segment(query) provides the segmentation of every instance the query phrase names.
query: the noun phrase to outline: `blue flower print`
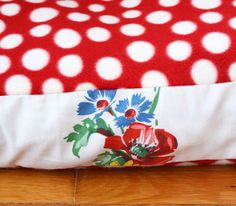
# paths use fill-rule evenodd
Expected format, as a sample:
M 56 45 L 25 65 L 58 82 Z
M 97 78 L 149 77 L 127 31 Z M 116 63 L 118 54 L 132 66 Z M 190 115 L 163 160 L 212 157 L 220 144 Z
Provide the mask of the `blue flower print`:
M 146 112 L 149 108 L 150 109 L 152 102 L 148 100 L 145 100 L 145 97 L 142 97 L 141 94 L 134 94 L 131 99 L 131 103 L 127 98 L 123 100 L 120 100 L 115 109 L 117 112 L 122 113 L 122 115 L 115 118 L 116 126 L 121 127 L 129 126 L 132 123 L 136 121 L 150 123 L 152 118 L 154 118 L 154 114 Z
M 78 116 L 79 115 L 88 115 L 95 114 L 94 119 L 97 119 L 102 116 L 103 113 L 109 110 L 109 109 L 116 94 L 116 90 L 89 90 L 88 92 L 87 90 L 87 95 L 85 98 L 89 101 L 87 102 L 83 102 L 79 103 L 77 111 Z

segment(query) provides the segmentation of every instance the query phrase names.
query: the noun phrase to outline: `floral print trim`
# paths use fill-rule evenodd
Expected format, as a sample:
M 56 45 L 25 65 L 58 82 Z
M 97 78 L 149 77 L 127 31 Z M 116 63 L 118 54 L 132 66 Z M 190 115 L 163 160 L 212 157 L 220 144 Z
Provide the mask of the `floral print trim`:
M 115 111 L 119 112 L 120 115 L 119 116 L 115 118 L 116 126 L 119 127 L 126 127 L 130 125 L 132 123 L 136 121 L 150 123 L 152 118 L 154 118 L 154 114 L 146 112 L 149 110 L 152 102 L 148 100 L 145 99 L 145 97 L 142 97 L 141 94 L 134 94 L 131 99 L 131 101 L 127 100 L 129 99 L 127 98 L 123 100 L 120 100 L 116 106 Z
M 72 153 L 80 159 L 80 149 L 87 146 L 90 136 L 97 133 L 105 136 L 104 152 L 98 155 L 96 159 L 93 161 L 93 165 L 98 166 L 145 166 L 162 165 L 168 163 L 174 158 L 173 154 L 177 148 L 178 145 L 176 137 L 163 129 L 158 128 L 158 122 L 155 116 L 155 111 L 158 103 L 160 92 L 160 88 L 154 88 L 154 98 L 150 100 L 148 99 L 140 93 L 133 94 L 130 98 L 121 99 L 119 100 L 115 99 L 118 90 L 90 90 L 85 97 L 86 102 L 81 102 L 78 104 L 77 113 L 80 117 L 85 116 L 81 123 L 74 125 L 74 131 L 64 138 L 69 142 L 73 142 Z M 109 115 L 112 120 L 108 123 L 105 115 Z M 120 130 L 120 134 L 114 134 L 118 127 Z
M 103 115 L 103 113 L 109 110 L 112 104 L 112 102 L 116 94 L 116 90 L 90 90 L 92 91 L 88 91 L 87 94 L 88 96 L 85 97 L 87 101 L 88 102 L 81 102 L 78 106 L 78 107 L 77 111 L 78 115 L 88 115 L 95 114 L 94 118 L 92 119 L 97 119 Z

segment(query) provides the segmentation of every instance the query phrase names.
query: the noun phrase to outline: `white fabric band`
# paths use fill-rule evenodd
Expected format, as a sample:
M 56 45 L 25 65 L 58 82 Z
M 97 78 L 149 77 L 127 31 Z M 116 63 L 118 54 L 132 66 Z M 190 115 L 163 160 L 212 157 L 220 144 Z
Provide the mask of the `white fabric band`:
M 85 101 L 86 92 L 74 92 L 60 94 L 42 95 L 0 96 L 0 167 L 14 167 L 18 166 L 35 168 L 48 169 L 71 168 L 92 165 L 97 156 L 105 151 L 104 146 L 106 136 L 95 133 L 91 135 L 87 146 L 82 147 L 80 151 L 80 158 L 72 154 L 72 142 L 66 142 L 64 138 L 73 130 L 73 126 L 82 121 L 85 117 L 77 114 L 76 111 L 79 103 Z M 160 91 L 159 101 L 155 113 L 158 120 L 158 127 L 169 132 L 177 138 L 178 146 L 171 161 L 176 162 L 210 159 L 236 159 L 236 83 L 226 83 L 224 84 L 193 86 L 173 87 L 162 87 Z M 153 88 L 147 89 L 118 89 L 114 101 L 127 98 L 129 99 L 135 94 L 140 94 L 147 99 L 152 100 L 155 94 Z M 114 129 L 116 135 L 122 136 L 120 129 L 114 126 L 109 114 L 104 114 L 104 118 Z

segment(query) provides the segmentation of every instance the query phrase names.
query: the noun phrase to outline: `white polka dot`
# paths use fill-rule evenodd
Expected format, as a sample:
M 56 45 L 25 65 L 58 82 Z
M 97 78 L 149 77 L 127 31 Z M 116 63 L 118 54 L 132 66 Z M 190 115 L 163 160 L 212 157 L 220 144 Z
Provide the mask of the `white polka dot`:
M 81 39 L 81 36 L 75 31 L 71 29 L 61 29 L 55 34 L 55 38 L 54 39 L 56 43 L 59 47 L 66 48 L 72 48 L 76 46 L 80 43 Z
M 5 24 L 1 19 L 0 22 L 0 33 L 1 33 L 5 30 L 6 26 Z
M 229 24 L 231 28 L 236 29 L 236 17 L 235 17 L 231 19 L 230 18 Z
M 190 21 L 182 21 L 175 23 L 172 27 L 172 31 L 176 33 L 176 34 L 185 35 L 193 33 L 197 28 L 196 24 Z
M 206 22 L 204 23 L 212 24 L 220 22 L 223 18 L 223 17 L 220 13 L 216 12 L 207 12 L 203 14 L 200 16 L 201 21 Z
M 229 78 L 230 76 L 231 81 L 236 81 L 236 61 L 235 63 L 231 64 L 229 68 Z
M 142 13 L 140 11 L 136 10 L 130 10 L 125 12 L 121 15 L 125 18 L 129 18 L 128 19 L 132 18 L 136 18 L 140 16 Z
M 222 1 L 220 0 L 192 0 L 192 5 L 197 8 L 200 9 L 213 9 L 219 7 L 222 3 Z
M 217 160 L 217 161 L 211 164 L 212 165 L 225 165 L 223 166 L 227 165 L 230 165 L 235 164 L 229 160 Z
M 170 12 L 164 11 L 156 11 L 154 12 L 153 12 L 149 14 L 146 16 L 146 20 L 150 23 L 155 24 L 162 24 L 166 23 L 170 21 L 172 17 Z
M 33 3 L 42 3 L 46 1 L 47 0 L 25 0 L 26 2 Z
M 145 32 L 145 28 L 142 25 L 138 24 L 125 24 L 127 25 L 123 25 L 121 28 L 121 32 L 126 35 L 129 36 L 137 36 L 141 35 Z
M 92 40 L 93 41 L 98 42 L 102 42 L 107 41 L 110 37 L 111 36 L 110 32 L 106 29 L 99 27 L 95 27 L 88 29 L 87 34 L 88 38 Z
M 61 0 L 57 0 L 56 4 L 57 3 L 59 5 L 63 7 L 70 8 L 75 8 L 79 6 L 78 2 L 74 1 L 76 0 L 72 0 L 66 1 L 68 0 L 65 1 Z
M 58 65 L 60 73 L 64 75 L 64 76 L 71 77 L 77 76 L 82 70 L 83 64 L 82 60 L 79 56 L 75 55 L 68 55 L 63 57 L 59 60 L 59 64 Z
M 87 82 L 83 82 L 85 83 L 80 83 L 76 88 L 75 90 L 78 91 L 83 91 L 96 89 L 96 86 L 94 84 Z
M 175 167 L 176 166 L 182 166 L 180 167 L 184 166 L 188 167 L 193 166 L 199 166 L 199 164 L 193 162 L 189 162 L 185 161 L 185 162 L 176 163 Z
M 90 19 L 90 16 L 86 14 L 78 12 L 72 12 L 74 13 L 70 13 L 68 16 L 69 19 L 76 22 L 82 22 L 86 21 Z
M 115 24 L 119 22 L 120 21 L 119 18 L 111 15 L 102 15 L 104 16 L 100 16 L 99 19 L 102 23 L 109 24 Z
M 97 4 L 92 4 L 88 6 L 88 8 L 90 11 L 97 12 L 101 12 L 105 10 L 105 7 L 103 5 Z
M 232 4 L 235 8 L 236 6 L 236 0 L 233 0 Z
M 55 9 L 46 7 L 42 8 L 35 9 L 35 10 L 31 12 L 30 17 L 30 19 L 34 22 L 43 22 L 48 21 L 54 18 L 58 15 L 59 12 Z
M 143 76 L 141 80 L 142 87 L 151 87 L 162 86 L 166 86 L 168 85 L 168 81 L 166 77 L 163 73 L 160 72 L 155 70 L 151 70 L 151 71 L 146 72 Z
M 210 61 L 205 59 L 200 59 L 202 60 L 199 60 L 193 64 L 191 72 L 191 75 L 193 79 L 196 84 L 206 84 L 215 83 L 217 80 L 217 70 L 214 64 Z
M 154 56 L 155 52 L 155 48 L 151 43 L 144 41 L 136 41 L 134 42 L 129 44 L 127 48 L 127 52 L 130 58 L 135 61 L 138 62 L 144 62 L 148 61 Z
M 48 63 L 50 58 L 48 52 L 46 50 L 38 48 L 27 51 L 23 56 L 22 59 L 23 66 L 28 69 L 32 71 L 37 71 L 43 69 Z
M 12 34 L 5 36 L 0 42 L 0 48 L 5 49 L 12 49 L 18 47 L 23 41 L 23 39 L 21 35 L 17 34 Z
M 141 2 L 141 0 L 122 0 L 121 2 L 121 6 L 127 8 L 133 8 L 138 6 Z
M 43 93 L 45 94 L 54 93 L 58 93 L 63 92 L 64 88 L 63 90 L 63 86 L 60 80 L 53 78 L 51 78 L 45 81 L 44 82 L 42 88 Z
M 190 57 L 192 51 L 191 46 L 188 42 L 179 40 L 178 40 L 171 43 L 167 46 L 167 53 L 169 57 L 176 61 L 183 61 Z
M 119 60 L 115 58 L 111 57 L 104 57 L 99 60 L 96 65 L 96 70 L 100 77 L 106 80 L 114 80 L 120 77 L 120 76 L 122 72 L 122 66 Z
M 177 5 L 177 3 L 178 5 L 180 0 L 159 0 L 159 4 L 162 6 L 167 7 L 172 7 Z
M 1 13 L 6 16 L 14 16 L 19 13 L 20 9 L 20 6 L 18 4 L 12 3 L 7 4 L 3 5 L 0 9 L 0 13 Z
M 5 84 L 5 90 L 8 95 L 17 95 L 30 94 L 31 90 L 31 84 L 30 79 L 23 75 L 15 75 L 8 78 Z
M 6 56 L 4 55 L 0 55 L 0 74 L 4 73 L 10 68 L 11 64 L 11 63 L 10 59 Z
M 226 34 L 219 32 L 212 32 L 205 35 L 202 40 L 202 43 L 205 49 L 212 53 L 217 54 L 223 53 L 224 52 L 229 49 L 230 45 L 230 39 Z
M 49 34 L 51 30 L 51 26 L 44 24 L 46 25 L 40 25 L 35 27 L 30 30 L 30 34 L 33 36 L 38 37 L 43 37 Z

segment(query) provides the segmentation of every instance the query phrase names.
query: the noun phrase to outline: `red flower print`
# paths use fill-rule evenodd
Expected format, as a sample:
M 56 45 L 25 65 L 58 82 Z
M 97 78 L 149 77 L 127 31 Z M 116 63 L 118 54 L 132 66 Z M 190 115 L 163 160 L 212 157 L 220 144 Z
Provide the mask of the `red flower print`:
M 169 133 L 162 129 L 156 129 L 151 126 L 140 123 L 134 122 L 136 123 L 132 123 L 126 131 L 123 137 L 117 136 L 111 136 L 106 139 L 105 148 L 116 150 L 124 152 L 132 158 L 134 164 L 141 165 L 160 165 L 164 164 L 168 162 L 174 158 L 174 156 L 169 154 L 174 152 L 177 147 L 177 141 L 175 137 Z

